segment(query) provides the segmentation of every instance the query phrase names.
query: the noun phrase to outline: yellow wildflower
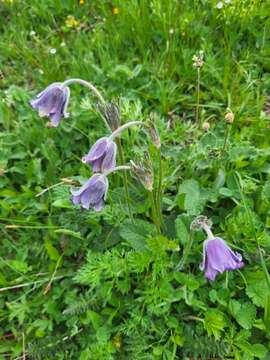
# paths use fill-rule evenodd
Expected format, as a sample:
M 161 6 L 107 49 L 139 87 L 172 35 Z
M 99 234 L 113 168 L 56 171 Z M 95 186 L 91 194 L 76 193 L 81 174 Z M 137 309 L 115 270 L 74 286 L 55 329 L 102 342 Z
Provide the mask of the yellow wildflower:
M 70 15 L 69 15 L 66 20 L 65 23 L 67 27 L 74 28 L 78 26 L 79 25 L 79 21 L 74 18 L 74 16 Z
M 118 7 L 113 7 L 112 10 L 113 15 L 118 15 L 119 13 L 120 12 Z
M 83 5 L 85 1 L 84 0 L 80 0 L 79 3 L 81 5 Z

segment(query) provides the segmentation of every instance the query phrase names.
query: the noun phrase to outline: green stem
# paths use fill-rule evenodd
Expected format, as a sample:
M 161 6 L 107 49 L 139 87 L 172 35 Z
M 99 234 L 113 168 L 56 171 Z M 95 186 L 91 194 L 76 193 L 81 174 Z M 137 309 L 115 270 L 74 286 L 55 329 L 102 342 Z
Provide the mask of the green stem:
M 176 267 L 177 272 L 178 271 L 181 271 L 184 267 L 189 254 L 193 243 L 193 233 L 192 231 L 189 235 L 189 239 L 185 247 L 183 252 L 183 256 L 182 258 Z
M 126 200 L 127 205 L 130 219 L 133 224 L 134 224 L 134 220 L 131 208 L 131 203 L 128 188 L 127 176 L 126 171 L 124 171 L 123 176 L 123 181 L 125 194 Z M 125 160 L 121 142 L 120 138 L 116 138 L 115 141 L 116 141 L 119 153 L 120 161 L 120 162 L 122 166 L 125 162 Z
M 162 193 L 163 195 L 162 182 L 163 175 L 162 162 L 161 150 L 159 147 L 158 152 L 159 170 L 158 182 L 157 195 L 157 207 L 158 213 L 160 220 L 161 224 L 163 224 L 162 205 Z
M 267 267 L 264 260 L 262 252 L 257 235 L 254 223 L 253 218 L 247 205 L 245 199 L 245 197 L 242 190 L 241 181 L 241 177 L 239 173 L 237 171 L 236 174 L 236 181 L 238 185 L 239 190 L 244 206 L 244 207 L 249 219 L 249 221 L 251 225 L 253 233 L 253 235 L 257 244 L 257 246 L 260 258 L 261 264 L 265 277 L 268 288 L 269 292 L 270 290 L 270 277 L 268 272 Z
M 196 110 L 196 123 L 199 124 L 199 111 L 200 95 L 200 69 L 198 66 L 197 71 L 197 93 Z
M 161 233 L 160 229 L 160 225 L 158 219 L 157 211 L 154 197 L 153 192 L 154 191 L 149 191 L 149 195 L 151 203 L 152 217 L 152 219 L 156 227 L 159 234 Z
M 223 147 L 221 153 L 221 158 L 223 158 L 226 148 L 227 143 L 229 136 L 230 128 L 227 124 L 227 126 L 224 139 Z

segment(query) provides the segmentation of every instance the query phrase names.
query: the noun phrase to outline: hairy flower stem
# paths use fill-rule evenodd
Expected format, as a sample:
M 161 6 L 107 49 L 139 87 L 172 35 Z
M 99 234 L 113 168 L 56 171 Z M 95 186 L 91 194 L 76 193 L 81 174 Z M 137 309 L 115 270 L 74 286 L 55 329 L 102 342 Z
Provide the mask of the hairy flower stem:
M 263 256 L 262 250 L 260 246 L 252 215 L 251 215 L 249 207 L 247 206 L 245 198 L 241 184 L 241 177 L 240 175 L 237 171 L 235 176 L 244 207 L 247 215 L 249 219 L 250 224 L 252 228 L 254 238 L 257 244 L 257 248 L 259 253 L 261 265 L 264 273 L 268 289 L 270 292 L 270 276 L 265 262 Z
M 126 200 L 127 205 L 130 219 L 133 224 L 135 223 L 134 220 L 131 208 L 131 204 L 128 187 L 127 176 L 126 171 L 124 171 L 123 178 L 123 182 L 125 194 Z M 125 160 L 122 146 L 120 138 L 116 138 L 116 143 L 118 148 L 120 160 L 121 165 L 125 164 Z
M 121 126 L 117 129 L 109 136 L 109 140 L 113 140 L 112 141 L 121 134 L 122 131 L 130 127 L 130 126 L 137 125 L 146 125 L 143 122 L 139 121 L 133 121 L 129 122 Z
M 163 192 L 162 185 L 163 172 L 162 167 L 162 159 L 161 150 L 159 147 L 158 152 L 159 171 L 158 178 L 158 184 L 156 198 L 157 208 L 159 217 L 161 224 L 163 224 L 162 205 L 162 196 Z
M 104 172 L 103 175 L 106 176 L 107 176 L 112 173 L 120 170 L 131 170 L 131 167 L 130 166 L 122 165 L 121 166 L 117 166 L 109 170 Z
M 100 101 L 103 106 L 107 105 L 105 100 L 101 94 L 94 85 L 93 85 L 89 82 L 82 79 L 73 78 L 75 79 L 71 79 L 65 80 L 62 84 L 62 86 L 68 86 L 72 84 L 76 84 L 76 83 L 84 86 L 91 90 L 94 94 Z M 103 116 L 102 117 L 102 118 L 107 129 L 111 131 L 109 124 L 107 122 Z
M 198 66 L 197 71 L 197 87 L 196 91 L 197 95 L 196 106 L 196 122 L 199 126 L 199 112 L 200 96 L 200 69 Z
M 222 159 L 225 153 L 226 147 L 228 141 L 230 130 L 230 128 L 227 124 L 227 126 L 224 139 L 223 147 L 221 151 L 221 157 Z
M 152 219 L 157 229 L 158 234 L 162 233 L 161 232 L 160 229 L 160 225 L 157 212 L 155 200 L 153 193 L 153 191 L 149 191 L 149 196 L 151 204 L 152 215 Z
M 89 82 L 81 79 L 73 78 L 71 79 L 66 80 L 61 84 L 64 86 L 68 86 L 74 83 L 77 83 L 89 88 L 94 94 L 101 102 L 104 106 L 106 104 L 105 100 L 101 94 L 94 85 L 93 85 Z

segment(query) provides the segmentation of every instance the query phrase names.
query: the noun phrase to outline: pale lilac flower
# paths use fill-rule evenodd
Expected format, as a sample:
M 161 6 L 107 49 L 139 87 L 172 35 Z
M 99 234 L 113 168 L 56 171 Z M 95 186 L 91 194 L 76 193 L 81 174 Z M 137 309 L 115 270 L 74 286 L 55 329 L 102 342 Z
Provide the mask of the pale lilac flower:
M 213 237 L 206 239 L 203 245 L 203 261 L 199 268 L 205 272 L 205 277 L 209 280 L 214 280 L 218 273 L 222 273 L 227 270 L 233 270 L 241 268 L 244 266 L 244 262 L 242 261 L 242 257 L 238 252 L 233 252 L 223 239 L 216 237 Z
M 30 105 L 35 109 L 36 109 L 41 117 L 46 116 L 50 118 L 53 127 L 58 127 L 61 117 L 69 117 L 66 111 L 67 109 L 69 99 L 70 91 L 68 87 L 64 86 L 60 83 L 53 83 L 40 93 L 36 97 L 36 98 L 30 101 Z
M 74 205 L 81 205 L 85 209 L 93 209 L 96 211 L 101 211 L 104 205 L 106 198 L 107 193 L 109 184 L 108 185 L 108 180 L 106 176 L 101 174 L 95 174 L 78 190 L 71 190 L 72 195 L 71 199 Z
M 117 146 L 110 138 L 104 137 L 98 140 L 91 148 L 88 154 L 82 158 L 82 162 L 86 163 L 90 163 L 93 167 L 93 172 L 102 172 L 110 170 L 114 168 L 116 164 L 116 158 Z

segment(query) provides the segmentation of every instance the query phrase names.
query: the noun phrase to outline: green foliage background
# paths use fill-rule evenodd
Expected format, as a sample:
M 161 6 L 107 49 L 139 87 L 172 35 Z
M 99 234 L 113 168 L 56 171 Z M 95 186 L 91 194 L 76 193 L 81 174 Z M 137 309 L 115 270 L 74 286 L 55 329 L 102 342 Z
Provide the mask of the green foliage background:
M 264 260 L 269 270 L 270 220 L 269 105 L 266 100 L 270 85 L 270 41 L 269 1 L 233 0 L 218 10 L 216 1 L 198 0 L 169 0 L 89 1 L 53 0 L 14 1 L 2 0 L 0 4 L 0 97 L 0 207 L 1 254 L 0 259 L 0 359 L 22 359 L 24 354 L 30 359 L 167 359 L 270 359 L 270 294 L 260 260 L 257 241 L 261 247 Z M 166 229 L 161 236 L 156 236 L 149 214 L 149 202 L 144 191 L 132 177 L 128 179 L 136 225 L 129 224 L 120 176 L 110 177 L 110 191 L 106 208 L 100 213 L 81 211 L 70 205 L 68 185 L 59 186 L 40 197 L 34 195 L 66 177 L 82 180 L 90 177 L 90 169 L 79 161 L 97 138 L 107 134 L 99 114 L 95 110 L 95 100 L 86 90 L 74 85 L 71 90 L 70 117 L 56 129 L 46 128 L 44 119 L 40 119 L 29 107 L 28 100 L 51 82 L 64 80 L 71 77 L 79 77 L 93 82 L 108 99 L 121 97 L 121 121 L 148 119 L 152 111 L 161 136 L 165 191 L 163 201 Z M 212 219 L 214 232 L 228 241 L 232 248 L 242 253 L 246 266 L 242 270 L 219 275 L 215 282 L 208 283 L 199 269 L 204 237 L 203 233 L 190 234 L 189 226 L 194 217 L 202 213 Z M 133 129 L 122 136 L 126 158 L 131 159 L 148 149 L 155 161 L 154 149 L 138 129 Z M 192 57 L 199 49 L 205 52 L 205 64 L 201 72 L 201 123 L 210 122 L 210 130 L 206 132 L 195 123 L 196 71 L 192 65 Z M 235 121 L 229 128 L 223 117 L 228 105 L 235 114 Z M 229 138 L 225 154 L 220 154 L 228 128 Z M 174 123 L 167 129 L 168 120 Z M 176 269 L 181 260 L 181 271 Z

